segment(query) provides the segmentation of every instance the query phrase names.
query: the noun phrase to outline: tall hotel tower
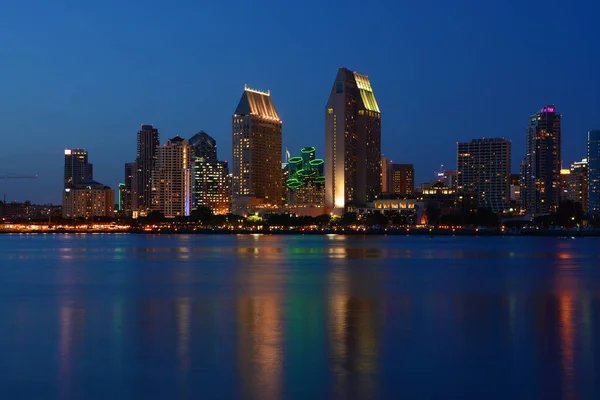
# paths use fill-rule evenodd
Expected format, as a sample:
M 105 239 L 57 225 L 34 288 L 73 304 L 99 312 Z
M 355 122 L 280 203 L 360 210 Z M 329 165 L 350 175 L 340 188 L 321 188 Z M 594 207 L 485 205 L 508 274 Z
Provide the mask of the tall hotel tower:
M 282 203 L 282 180 L 281 176 L 282 156 L 282 122 L 278 115 L 269 92 L 264 92 L 250 89 L 246 86 L 232 119 L 232 147 L 233 159 L 232 172 L 233 176 L 232 187 L 232 213 L 243 214 L 250 210 L 279 208 Z
M 349 208 L 363 206 L 368 202 L 373 201 L 381 192 L 381 114 L 368 77 L 344 68 L 340 68 L 329 97 L 325 112 L 326 117 L 325 204 L 325 211 L 340 213 Z
M 132 200 L 132 208 L 143 213 L 150 209 L 152 200 L 152 175 L 157 158 L 158 149 L 160 144 L 158 130 L 151 125 L 142 125 L 140 130 L 137 135 L 137 145 L 136 170 L 133 179 L 132 189 L 133 193 Z
M 526 156 L 522 164 L 522 180 L 521 197 L 522 205 L 528 214 L 549 213 L 557 210 L 560 200 L 561 140 L 561 116 L 556 110 L 555 105 L 547 105 L 538 112 L 530 117 L 526 135 Z

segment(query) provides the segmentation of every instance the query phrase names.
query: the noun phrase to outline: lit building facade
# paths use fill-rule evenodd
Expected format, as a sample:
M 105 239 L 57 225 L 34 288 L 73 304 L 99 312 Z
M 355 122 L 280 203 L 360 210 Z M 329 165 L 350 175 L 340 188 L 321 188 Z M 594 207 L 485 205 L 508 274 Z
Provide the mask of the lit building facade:
M 153 176 L 153 197 L 152 205 L 153 210 L 159 211 L 167 218 L 190 216 L 192 201 L 192 154 L 191 147 L 186 140 L 177 136 L 159 148 L 156 166 Z
M 588 212 L 595 215 L 600 214 L 600 130 L 593 130 L 588 133 L 588 208 Z
M 475 139 L 470 142 L 457 144 L 457 186 L 458 192 L 472 192 L 477 194 L 479 207 L 488 208 L 497 213 L 505 212 L 509 208 L 510 192 L 510 182 L 511 142 L 504 139 L 495 138 L 493 139 Z
M 569 199 L 569 186 L 570 176 L 571 172 L 570 169 L 564 169 L 564 168 L 560 170 L 559 183 L 559 189 L 560 187 L 559 194 L 559 202 L 565 201 L 565 200 Z
M 522 165 L 522 184 L 521 193 L 522 205 L 528 214 L 549 213 L 555 211 L 559 204 L 561 196 L 560 189 L 561 149 L 561 116 L 556 110 L 555 105 L 548 105 L 529 118 L 529 123 L 526 134 L 526 156 Z
M 274 106 L 270 92 L 264 92 L 251 89 L 246 86 L 232 119 L 232 204 L 233 212 L 237 214 L 244 214 L 250 210 L 261 209 L 277 209 L 281 207 L 282 187 L 281 171 L 282 161 L 282 122 Z
M 83 149 L 65 149 L 64 154 L 65 159 L 64 168 L 64 188 L 66 188 L 70 185 L 79 184 L 85 181 L 93 180 L 93 165 L 88 162 L 88 152 Z
M 588 159 L 586 158 L 572 164 L 568 178 L 568 190 L 567 199 L 577 203 L 580 203 L 584 212 L 588 212 Z
M 511 174 L 510 177 L 510 200 L 512 204 L 510 205 L 515 205 L 520 204 L 520 191 L 521 179 L 520 174 Z
M 196 210 L 200 207 L 207 207 L 215 214 L 220 214 L 224 215 L 231 212 L 231 189 L 228 164 L 226 161 L 218 161 L 217 156 L 217 141 L 205 132 L 201 131 L 193 136 L 189 141 L 192 153 L 192 210 Z
M 324 174 L 324 160 L 316 158 L 316 151 L 315 147 L 305 147 L 301 149 L 301 156 L 293 157 L 289 158 L 287 167 L 288 175 L 286 180 L 287 194 L 287 205 L 298 212 L 299 208 L 310 208 L 319 209 L 314 213 L 319 214 L 323 214 L 325 177 Z
M 151 125 L 142 125 L 140 130 L 137 135 L 137 144 L 136 169 L 133 179 L 132 189 L 133 193 L 132 198 L 132 208 L 142 214 L 146 213 L 152 206 L 152 178 L 156 163 L 160 144 L 158 130 Z
M 414 169 L 413 164 L 391 164 L 389 167 L 389 192 L 396 195 L 403 196 L 412 196 L 414 193 Z
M 381 192 L 384 193 L 389 193 L 389 178 L 390 180 L 389 173 L 390 161 L 386 157 L 382 155 L 381 162 Z
M 335 80 L 325 110 L 326 121 L 325 134 L 326 141 L 325 204 L 326 211 L 339 213 L 350 208 L 361 207 L 377 198 L 382 193 L 381 138 L 381 113 L 368 77 L 340 67 Z
M 112 218 L 114 215 L 114 191 L 109 187 L 92 180 L 86 180 L 78 184 L 73 184 L 64 189 L 63 194 L 63 217 L 72 219 L 75 218 L 82 218 L 87 219 L 95 217 L 108 217 Z
M 226 161 L 209 161 L 202 158 L 193 158 L 193 178 L 192 209 L 195 210 L 201 207 L 207 207 L 215 214 L 225 215 L 231 212 L 231 205 L 230 184 L 228 164 Z
M 119 183 L 118 188 L 118 199 L 117 203 L 118 211 L 124 211 L 124 200 L 126 193 L 126 187 L 124 183 Z
M 202 158 L 208 161 L 217 161 L 217 144 L 216 140 L 207 133 L 202 130 L 194 135 L 189 139 L 189 143 L 193 150 L 193 154 L 195 157 Z
M 121 211 L 130 214 L 133 210 L 133 195 L 134 193 L 133 188 L 134 178 L 137 172 L 136 166 L 136 162 L 130 162 L 125 164 L 124 173 L 124 185 L 125 187 L 121 195 L 121 199 L 122 205 Z

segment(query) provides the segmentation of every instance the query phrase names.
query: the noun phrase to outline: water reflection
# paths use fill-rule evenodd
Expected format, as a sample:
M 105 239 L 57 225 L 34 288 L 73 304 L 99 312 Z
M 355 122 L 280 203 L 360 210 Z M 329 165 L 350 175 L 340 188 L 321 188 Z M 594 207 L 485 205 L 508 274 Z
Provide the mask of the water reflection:
M 378 367 L 377 304 L 373 297 L 361 290 L 360 286 L 364 286 L 376 291 L 376 273 L 367 275 L 351 272 L 344 268 L 336 268 L 331 272 L 329 295 L 329 330 L 331 355 L 332 393 L 335 398 L 376 398 L 378 394 L 377 379 Z
M 5 251 L 0 245 L 0 317 L 4 323 L 0 330 L 0 369 L 5 375 L 29 380 L 32 386 L 53 380 L 46 397 L 114 398 L 125 392 L 128 398 L 311 398 L 561 398 L 565 399 L 598 398 L 599 335 L 600 275 L 596 242 L 572 240 L 533 241 L 527 245 L 495 239 L 472 242 L 453 239 L 429 241 L 412 238 L 273 237 L 167 238 L 153 249 L 149 239 L 119 237 L 117 246 L 111 247 L 111 238 L 86 236 L 92 243 L 85 252 L 67 240 L 63 248 L 32 250 L 41 244 L 28 237 L 23 250 L 29 257 L 15 258 L 15 245 Z M 18 393 L 7 398 L 44 398 Z
M 238 363 L 241 393 L 249 398 L 262 399 L 276 399 L 281 397 L 281 383 L 283 356 L 281 316 L 281 303 L 277 294 L 262 296 L 244 296 L 238 300 Z

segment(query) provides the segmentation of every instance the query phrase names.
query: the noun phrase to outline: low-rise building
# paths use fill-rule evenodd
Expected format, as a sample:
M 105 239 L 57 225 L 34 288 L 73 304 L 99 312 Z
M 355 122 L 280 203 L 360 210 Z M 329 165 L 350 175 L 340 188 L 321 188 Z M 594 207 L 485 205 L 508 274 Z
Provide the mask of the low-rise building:
M 114 215 L 114 191 L 109 187 L 92 180 L 87 180 L 77 184 L 71 184 L 66 187 L 63 192 L 63 218 L 79 218 L 108 217 L 112 218 Z

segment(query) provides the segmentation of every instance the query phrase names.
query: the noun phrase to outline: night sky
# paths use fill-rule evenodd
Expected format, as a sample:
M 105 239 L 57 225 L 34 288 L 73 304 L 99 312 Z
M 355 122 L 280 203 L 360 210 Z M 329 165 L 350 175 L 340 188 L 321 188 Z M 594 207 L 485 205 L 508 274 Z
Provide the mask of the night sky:
M 504 137 L 512 140 L 513 172 L 524 155 L 524 139 L 528 116 L 550 102 L 563 114 L 563 158 L 565 166 L 585 156 L 587 130 L 600 127 L 600 2 L 596 0 L 574 1 L 400 1 L 386 0 L 330 2 L 316 1 L 165 1 L 117 0 L 90 1 L 4 0 L 0 6 L 0 117 L 2 145 L 0 174 L 40 174 L 37 181 L 0 181 L 0 195 L 6 192 L 8 200 L 60 203 L 64 147 L 88 149 L 96 180 L 114 187 L 123 180 L 123 164 L 135 158 L 136 133 L 143 122 L 158 127 L 162 143 L 177 134 L 187 138 L 204 129 L 218 141 L 219 159 L 231 159 L 231 117 L 245 85 L 270 91 L 283 123 L 283 144 L 294 154 L 305 145 L 316 145 L 318 158 L 324 156 L 324 108 L 338 68 L 344 66 L 369 76 L 382 112 L 382 150 L 394 162 L 415 163 L 416 183 L 429 180 L 440 164 L 456 168 L 456 142 L 482 137 Z

